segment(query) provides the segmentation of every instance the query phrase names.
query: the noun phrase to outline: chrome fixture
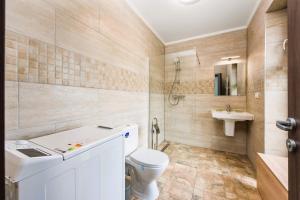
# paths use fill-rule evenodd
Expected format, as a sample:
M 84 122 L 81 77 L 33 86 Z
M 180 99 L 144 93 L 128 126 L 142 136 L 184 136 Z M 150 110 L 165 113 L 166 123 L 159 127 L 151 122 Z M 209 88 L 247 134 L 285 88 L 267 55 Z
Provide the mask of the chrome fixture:
M 178 105 L 179 102 L 185 98 L 185 95 L 182 95 L 174 94 L 174 90 L 176 89 L 176 86 L 178 86 L 181 84 L 180 79 L 181 66 L 181 62 L 182 62 L 180 58 L 183 57 L 192 56 L 196 56 L 197 62 L 200 67 L 201 65 L 201 64 L 199 56 L 196 47 L 193 48 L 193 49 L 172 53 L 168 55 L 176 59 L 174 60 L 175 70 L 175 77 L 170 90 L 169 93 L 168 100 L 170 104 L 171 105 L 173 106 Z
M 288 152 L 294 152 L 296 150 L 297 146 L 296 142 L 294 141 L 296 140 L 291 139 L 287 139 L 286 141 L 286 145 Z
M 179 75 L 180 77 L 181 65 L 180 67 L 181 62 L 179 57 L 177 57 L 174 63 L 175 65 L 175 77 L 170 90 L 168 98 L 169 103 L 174 106 L 178 104 L 180 100 L 184 99 L 185 96 L 183 95 L 179 95 L 173 94 L 174 90 L 176 85 L 180 85 L 180 79 Z
M 277 128 L 278 128 L 285 131 L 292 131 L 295 127 L 296 129 L 297 124 L 295 119 L 293 118 L 289 118 L 285 121 L 276 121 L 276 124 Z
M 226 110 L 227 112 L 231 112 L 232 109 L 231 108 L 230 104 L 227 104 L 226 106 Z
M 280 129 L 284 131 L 291 131 L 295 130 L 296 126 L 297 128 L 297 123 L 295 119 L 293 118 L 287 118 L 287 120 L 285 121 L 276 121 L 276 126 Z M 296 144 L 295 140 L 288 138 L 286 141 L 286 147 L 288 151 L 289 152 L 293 152 L 295 151 L 297 147 L 297 142 Z
M 160 130 L 158 125 L 158 121 L 157 117 L 154 117 L 152 121 L 152 140 L 151 147 L 156 150 L 158 149 L 158 135 L 160 134 Z M 153 140 L 154 136 L 153 135 L 155 134 L 156 140 L 155 145 Z

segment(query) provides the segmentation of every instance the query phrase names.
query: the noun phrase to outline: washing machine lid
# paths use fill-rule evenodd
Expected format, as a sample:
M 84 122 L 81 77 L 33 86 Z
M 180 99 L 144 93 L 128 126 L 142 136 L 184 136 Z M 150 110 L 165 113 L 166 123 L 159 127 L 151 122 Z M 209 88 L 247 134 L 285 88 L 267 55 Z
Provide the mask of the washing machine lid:
M 31 139 L 30 141 L 36 144 L 56 152 L 62 155 L 64 160 L 67 160 L 88 150 L 104 143 L 121 135 L 120 131 L 113 129 L 100 128 L 96 126 L 87 126 L 83 127 L 53 134 L 37 138 Z
M 168 164 L 169 163 L 169 159 L 167 155 L 165 153 L 155 150 L 143 148 L 139 148 L 141 149 L 138 149 L 130 155 L 130 158 L 136 163 L 142 165 L 146 167 L 162 167 Z

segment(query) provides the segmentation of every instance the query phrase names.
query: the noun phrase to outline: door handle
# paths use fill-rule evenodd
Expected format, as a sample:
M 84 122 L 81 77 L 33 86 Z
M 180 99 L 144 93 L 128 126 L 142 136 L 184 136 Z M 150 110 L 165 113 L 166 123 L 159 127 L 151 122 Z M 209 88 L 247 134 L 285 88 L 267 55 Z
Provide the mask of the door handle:
M 288 152 L 294 152 L 296 150 L 297 146 L 296 142 L 295 141 L 291 139 L 287 139 L 286 141 L 286 145 Z
M 295 119 L 293 118 L 289 118 L 285 121 L 278 121 L 276 122 L 276 126 L 280 129 L 286 131 L 292 131 L 295 127 L 296 129 L 296 126 L 297 124 Z

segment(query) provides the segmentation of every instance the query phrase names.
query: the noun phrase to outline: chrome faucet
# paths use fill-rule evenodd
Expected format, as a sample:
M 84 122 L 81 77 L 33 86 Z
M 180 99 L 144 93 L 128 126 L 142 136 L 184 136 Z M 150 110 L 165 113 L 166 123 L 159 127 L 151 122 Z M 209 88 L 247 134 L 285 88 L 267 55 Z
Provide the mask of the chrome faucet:
M 227 112 L 231 112 L 231 108 L 230 104 L 227 104 L 226 106 L 226 110 Z

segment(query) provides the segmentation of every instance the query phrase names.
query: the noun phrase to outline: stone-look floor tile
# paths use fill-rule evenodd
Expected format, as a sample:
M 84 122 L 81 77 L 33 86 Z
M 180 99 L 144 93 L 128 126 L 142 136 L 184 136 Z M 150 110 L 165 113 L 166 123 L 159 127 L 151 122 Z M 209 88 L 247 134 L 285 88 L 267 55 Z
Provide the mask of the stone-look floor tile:
M 180 178 L 185 180 L 191 188 L 194 188 L 196 175 L 197 171 L 196 168 L 194 168 L 190 166 L 185 165 L 177 163 L 176 163 L 174 167 L 172 175 L 176 177 L 176 178 Z
M 203 200 L 225 200 L 227 199 L 223 196 L 219 196 L 209 192 L 206 192 L 205 191 L 204 196 Z
M 257 191 L 253 192 L 249 192 L 248 195 L 248 199 L 251 200 L 262 200 L 262 199 Z
M 196 147 L 192 147 L 187 145 L 173 143 L 164 151 L 170 157 L 170 163 L 163 175 L 159 178 L 158 182 L 160 193 L 159 200 L 229 200 L 233 199 L 242 200 L 261 200 L 261 199 L 256 187 L 256 179 L 254 169 L 246 156 Z
M 202 200 L 204 195 L 203 193 L 204 193 L 202 189 L 199 189 L 195 187 L 193 193 L 193 195 L 192 200 Z

